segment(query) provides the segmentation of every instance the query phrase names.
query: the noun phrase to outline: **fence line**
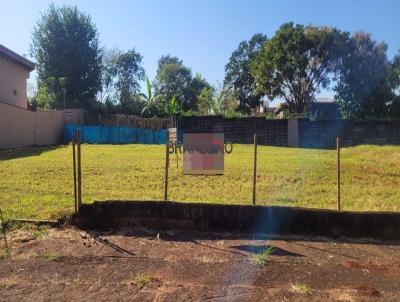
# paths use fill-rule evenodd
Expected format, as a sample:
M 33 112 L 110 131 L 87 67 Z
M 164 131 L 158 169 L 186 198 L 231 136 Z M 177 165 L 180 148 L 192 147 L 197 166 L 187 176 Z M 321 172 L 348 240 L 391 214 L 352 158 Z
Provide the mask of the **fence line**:
M 167 128 L 171 128 L 173 125 L 173 118 L 143 118 L 135 115 L 117 114 L 100 114 L 102 113 L 95 114 L 85 113 L 84 117 L 85 125 L 96 126 L 107 126 L 133 128 L 161 129 Z
M 382 145 L 387 144 L 400 145 L 400 121 L 359 121 L 341 120 L 311 121 L 307 119 L 283 119 L 269 120 L 264 117 L 251 117 L 227 118 L 217 115 L 215 116 L 204 116 L 182 117 L 178 120 L 178 127 L 180 131 L 180 140 L 182 133 L 209 133 L 224 132 L 225 140 L 233 143 L 246 144 L 253 144 L 253 134 L 257 135 L 259 145 L 282 146 L 314 148 L 336 148 L 336 137 L 340 137 L 342 147 L 364 144 L 373 144 Z M 118 129 L 131 129 L 164 130 L 174 126 L 174 118 L 142 118 L 134 115 L 112 114 L 85 114 L 85 125 Z M 164 143 L 164 140 L 160 141 L 152 138 L 149 131 L 150 139 L 146 139 L 146 143 Z M 129 139 L 126 143 L 134 143 L 141 141 Z
M 185 133 L 224 132 L 226 140 L 234 143 L 247 144 L 253 144 L 253 134 L 256 133 L 258 138 L 258 144 L 263 145 L 319 148 L 336 148 L 336 137 L 341 137 L 341 146 L 353 146 L 363 144 L 371 144 L 382 145 L 387 144 L 396 145 L 400 145 L 400 121 L 396 120 L 388 121 L 359 121 L 341 120 L 319 121 L 311 121 L 308 119 L 290 119 L 268 120 L 262 117 L 225 118 L 221 116 L 198 116 L 181 118 L 179 126 L 181 131 Z

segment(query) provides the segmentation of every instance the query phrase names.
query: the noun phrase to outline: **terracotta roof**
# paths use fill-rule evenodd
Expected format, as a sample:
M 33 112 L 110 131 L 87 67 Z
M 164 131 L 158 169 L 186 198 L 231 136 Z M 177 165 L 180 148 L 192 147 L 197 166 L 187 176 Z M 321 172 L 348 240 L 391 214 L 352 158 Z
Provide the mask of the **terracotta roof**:
M 35 69 L 35 64 L 29 60 L 0 44 L 0 56 L 4 56 L 5 57 L 9 60 L 17 64 L 30 71 L 31 71 Z

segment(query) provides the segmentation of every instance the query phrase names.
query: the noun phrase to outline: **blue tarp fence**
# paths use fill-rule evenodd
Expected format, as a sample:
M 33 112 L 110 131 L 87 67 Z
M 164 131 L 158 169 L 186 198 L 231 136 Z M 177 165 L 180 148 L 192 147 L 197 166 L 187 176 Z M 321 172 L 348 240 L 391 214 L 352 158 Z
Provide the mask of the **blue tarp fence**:
M 64 129 L 64 142 L 67 143 L 71 141 L 75 135 L 77 127 L 81 129 L 81 140 L 83 143 L 96 144 L 130 144 L 134 143 L 143 144 L 165 144 L 167 137 L 167 129 L 161 129 L 157 130 L 138 128 L 116 127 L 96 126 L 88 126 L 66 125 Z

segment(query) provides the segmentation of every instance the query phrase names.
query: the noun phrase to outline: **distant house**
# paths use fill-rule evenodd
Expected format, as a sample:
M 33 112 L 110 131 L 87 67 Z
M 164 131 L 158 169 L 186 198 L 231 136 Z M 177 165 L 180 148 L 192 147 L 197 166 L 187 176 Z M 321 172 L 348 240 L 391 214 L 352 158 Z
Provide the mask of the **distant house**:
M 334 120 L 341 119 L 341 116 L 338 104 L 337 104 L 336 100 L 328 98 L 316 98 L 308 107 L 307 111 L 305 114 L 306 117 L 312 120 Z M 280 118 L 284 118 L 284 111 L 288 109 L 288 105 L 285 103 L 280 104 L 275 110 L 275 115 Z
M 336 120 L 341 118 L 339 107 L 337 103 L 334 99 L 326 98 L 318 98 L 313 102 L 311 103 L 308 109 L 308 116 L 310 119 L 317 120 Z
M 274 113 L 276 109 L 275 107 L 270 107 L 270 102 L 267 98 L 263 98 L 259 105 L 255 108 L 254 115 L 260 116 L 264 116 L 268 114 L 274 114 Z
M 26 109 L 28 107 L 27 90 L 27 79 L 29 78 L 30 72 L 34 70 L 35 66 L 34 63 L 12 51 L 4 46 L 0 44 L 0 103 L 5 103 Z

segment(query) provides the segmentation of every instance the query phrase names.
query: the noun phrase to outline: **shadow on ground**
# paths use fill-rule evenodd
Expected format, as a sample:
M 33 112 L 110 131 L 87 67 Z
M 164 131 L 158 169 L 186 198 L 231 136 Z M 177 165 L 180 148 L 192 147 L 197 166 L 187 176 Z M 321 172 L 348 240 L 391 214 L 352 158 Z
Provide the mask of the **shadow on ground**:
M 13 149 L 0 149 L 0 161 L 21 158 L 25 157 L 38 156 L 45 152 L 47 152 L 55 150 L 59 148 L 62 148 L 64 146 L 38 146 L 34 147 L 28 147 Z

